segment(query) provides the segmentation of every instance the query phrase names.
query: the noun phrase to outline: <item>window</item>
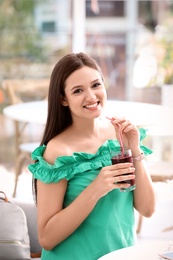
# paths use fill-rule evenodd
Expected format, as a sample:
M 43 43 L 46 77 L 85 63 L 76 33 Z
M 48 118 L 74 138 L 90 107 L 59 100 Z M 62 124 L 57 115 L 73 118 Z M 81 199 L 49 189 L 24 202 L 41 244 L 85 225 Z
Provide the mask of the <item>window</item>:
M 124 1 L 98 1 L 99 9 L 100 11 L 99 16 L 104 17 L 123 17 L 124 15 Z M 86 16 L 89 17 L 93 17 L 98 16 L 92 12 L 91 7 L 91 1 L 86 1 Z
M 42 25 L 42 32 L 46 32 L 44 33 L 49 32 L 51 33 L 56 32 L 56 26 L 55 22 L 51 21 L 52 22 L 43 22 Z

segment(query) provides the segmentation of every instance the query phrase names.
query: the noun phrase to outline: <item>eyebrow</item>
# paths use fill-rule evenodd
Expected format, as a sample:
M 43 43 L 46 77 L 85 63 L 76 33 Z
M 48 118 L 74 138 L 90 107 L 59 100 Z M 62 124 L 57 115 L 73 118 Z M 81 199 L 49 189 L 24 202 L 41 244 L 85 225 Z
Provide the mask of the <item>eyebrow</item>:
M 71 91 L 73 91 L 78 88 L 82 87 L 82 85 L 78 85 L 73 87 L 72 86 Z M 92 84 L 99 81 L 99 79 L 96 79 L 92 81 L 89 83 Z
M 79 85 L 77 86 L 75 86 L 70 89 L 72 91 L 83 86 Z

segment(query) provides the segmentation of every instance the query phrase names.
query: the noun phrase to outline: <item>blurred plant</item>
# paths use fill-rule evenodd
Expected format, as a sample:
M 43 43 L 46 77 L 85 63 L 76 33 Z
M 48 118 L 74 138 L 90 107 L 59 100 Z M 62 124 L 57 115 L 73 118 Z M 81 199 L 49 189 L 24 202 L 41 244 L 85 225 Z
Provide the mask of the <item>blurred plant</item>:
M 173 18 L 169 18 L 163 25 L 158 25 L 156 28 L 155 36 L 156 42 L 156 48 L 158 64 L 158 72 L 162 77 L 164 85 L 165 84 L 173 84 L 173 25 L 172 27 L 173 22 Z
M 35 1 L 33 0 L 26 1 L 20 0 L 0 0 L 0 42 L 1 40 L 0 49 L 0 58 L 24 58 L 28 60 L 42 60 L 45 58 L 46 48 L 42 44 L 41 35 L 34 25 L 34 13 Z

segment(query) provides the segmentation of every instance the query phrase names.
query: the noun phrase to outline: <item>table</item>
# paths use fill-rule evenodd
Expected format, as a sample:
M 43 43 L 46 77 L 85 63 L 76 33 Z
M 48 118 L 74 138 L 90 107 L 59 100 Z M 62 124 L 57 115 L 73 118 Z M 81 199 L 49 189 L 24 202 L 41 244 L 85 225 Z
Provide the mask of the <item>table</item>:
M 173 121 L 172 123 L 173 115 L 173 107 L 167 107 L 165 106 L 146 103 L 137 102 L 121 101 L 108 100 L 105 111 L 109 114 L 113 115 L 122 116 L 127 118 L 130 120 L 135 124 L 139 126 L 144 126 L 150 128 L 152 127 L 152 133 L 154 133 L 154 127 L 158 127 L 162 129 L 162 134 L 164 134 L 165 133 L 165 125 L 169 127 L 166 127 L 168 129 L 169 133 L 172 133 L 173 127 Z M 167 131 L 166 136 L 168 133 Z
M 13 120 L 26 123 L 32 123 L 45 124 L 47 115 L 47 101 L 35 101 L 31 102 L 26 102 L 8 106 L 3 109 L 3 111 L 4 115 Z
M 159 260 L 163 259 L 157 254 L 166 252 L 171 247 L 172 251 L 173 249 L 173 241 L 165 241 L 160 240 L 156 241 L 150 241 L 144 242 L 140 244 L 134 245 L 136 246 L 128 247 L 123 249 L 117 250 L 105 255 L 98 259 L 99 260 L 144 260 Z
M 35 102 L 30 102 L 20 103 L 13 105 L 8 106 L 4 108 L 3 112 L 5 116 L 14 121 L 15 135 L 14 134 L 15 140 L 15 182 L 13 194 L 13 197 L 15 197 L 17 188 L 18 178 L 22 171 L 22 166 L 23 166 L 25 159 L 30 160 L 30 155 L 33 150 L 37 147 L 38 147 L 40 143 L 40 139 L 36 142 L 26 141 L 26 139 L 24 133 L 25 128 L 28 123 L 40 125 L 42 127 L 43 127 L 46 121 L 47 113 L 47 102 L 45 101 L 33 101 Z M 34 135 L 36 135 L 38 131 L 38 125 L 37 127 L 37 131 L 34 132 Z

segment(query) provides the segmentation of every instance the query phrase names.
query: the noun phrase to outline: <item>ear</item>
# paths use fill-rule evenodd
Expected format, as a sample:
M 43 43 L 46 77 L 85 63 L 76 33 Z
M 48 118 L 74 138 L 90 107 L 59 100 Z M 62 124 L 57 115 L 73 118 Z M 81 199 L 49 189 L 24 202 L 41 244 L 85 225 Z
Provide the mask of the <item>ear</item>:
M 61 105 L 62 104 L 64 106 L 68 106 L 68 103 L 65 97 L 62 97 Z

